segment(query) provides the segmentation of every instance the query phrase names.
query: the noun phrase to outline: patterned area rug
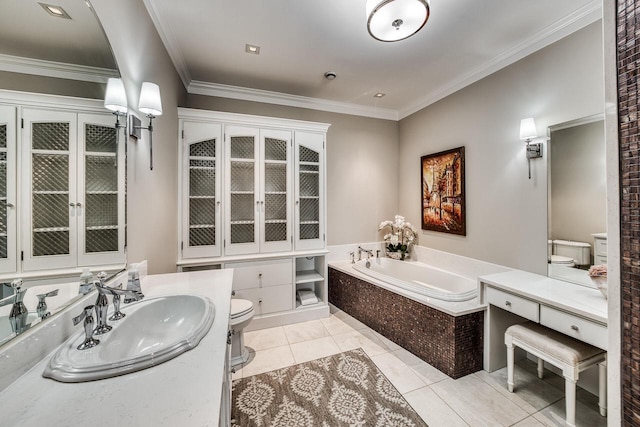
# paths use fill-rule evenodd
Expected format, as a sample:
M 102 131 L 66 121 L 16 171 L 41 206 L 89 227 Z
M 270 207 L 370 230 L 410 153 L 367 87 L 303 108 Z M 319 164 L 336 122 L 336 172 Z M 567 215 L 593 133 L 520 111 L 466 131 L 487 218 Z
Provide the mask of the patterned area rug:
M 361 349 L 351 351 L 234 381 L 232 387 L 232 427 L 336 427 L 344 426 L 407 427 L 426 427 L 419 416 Z

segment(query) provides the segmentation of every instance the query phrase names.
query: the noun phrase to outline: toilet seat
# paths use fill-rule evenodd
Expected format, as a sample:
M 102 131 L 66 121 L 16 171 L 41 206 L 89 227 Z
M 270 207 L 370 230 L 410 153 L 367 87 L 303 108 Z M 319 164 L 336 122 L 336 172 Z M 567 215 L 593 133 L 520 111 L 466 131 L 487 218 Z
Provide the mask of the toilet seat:
M 253 304 L 251 301 L 242 299 L 231 299 L 231 305 L 230 314 L 231 324 L 234 325 L 240 323 L 253 316 L 254 313 Z

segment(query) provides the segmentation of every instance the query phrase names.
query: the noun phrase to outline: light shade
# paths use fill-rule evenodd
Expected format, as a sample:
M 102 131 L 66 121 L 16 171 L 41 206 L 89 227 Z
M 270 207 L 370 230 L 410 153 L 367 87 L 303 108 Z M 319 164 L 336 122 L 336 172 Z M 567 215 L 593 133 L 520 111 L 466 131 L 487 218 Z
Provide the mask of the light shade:
M 536 127 L 535 122 L 533 118 L 526 118 L 521 120 L 520 129 L 520 140 L 524 140 L 536 138 L 538 136 Z
M 430 14 L 430 8 L 427 0 L 367 0 L 365 8 L 367 19 L 367 27 L 371 36 L 378 40 L 387 42 L 403 40 L 418 32 L 426 23 Z
M 126 95 L 123 83 L 120 78 L 109 78 L 107 84 L 104 102 L 104 107 L 109 110 L 119 113 L 127 113 L 128 109 Z
M 143 82 L 142 84 L 139 101 L 138 110 L 145 114 L 157 117 L 162 115 L 162 106 L 159 86 L 156 84 L 148 82 Z

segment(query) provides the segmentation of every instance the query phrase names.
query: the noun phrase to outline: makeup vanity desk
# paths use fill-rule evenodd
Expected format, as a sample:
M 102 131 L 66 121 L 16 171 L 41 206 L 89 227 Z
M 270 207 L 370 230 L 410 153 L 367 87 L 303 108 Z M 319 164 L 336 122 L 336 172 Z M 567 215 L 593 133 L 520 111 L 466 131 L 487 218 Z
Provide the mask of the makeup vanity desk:
M 479 302 L 487 306 L 484 325 L 484 369 L 490 372 L 506 366 L 506 349 L 504 341 L 504 332 L 511 325 L 531 320 L 607 351 L 607 301 L 598 289 L 582 286 L 536 274 L 517 270 L 487 275 L 478 278 L 479 288 Z

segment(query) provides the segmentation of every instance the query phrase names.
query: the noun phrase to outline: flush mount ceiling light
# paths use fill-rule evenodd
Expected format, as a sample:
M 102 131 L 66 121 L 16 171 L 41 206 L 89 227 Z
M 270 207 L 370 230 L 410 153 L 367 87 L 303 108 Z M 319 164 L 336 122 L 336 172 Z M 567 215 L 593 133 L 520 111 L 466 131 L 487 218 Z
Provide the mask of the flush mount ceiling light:
M 375 95 L 374 93 L 374 98 L 381 98 L 385 96 L 387 94 L 383 93 L 376 93 Z
M 424 26 L 428 19 L 430 14 L 429 4 L 427 0 L 367 0 L 366 5 L 367 27 L 371 36 L 378 40 L 388 42 L 403 40 L 415 34 Z
M 260 47 L 255 45 L 247 44 L 245 46 L 245 52 L 248 53 L 259 55 L 260 53 Z
M 64 9 L 60 6 L 42 3 L 37 3 L 50 15 L 56 17 L 68 19 L 72 19 L 71 18 Z

